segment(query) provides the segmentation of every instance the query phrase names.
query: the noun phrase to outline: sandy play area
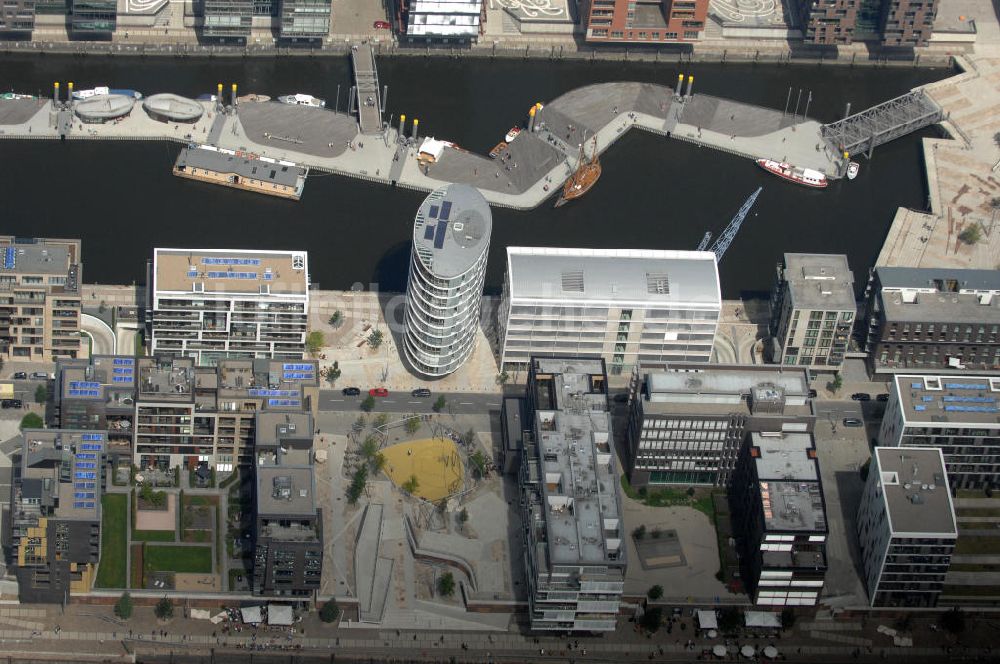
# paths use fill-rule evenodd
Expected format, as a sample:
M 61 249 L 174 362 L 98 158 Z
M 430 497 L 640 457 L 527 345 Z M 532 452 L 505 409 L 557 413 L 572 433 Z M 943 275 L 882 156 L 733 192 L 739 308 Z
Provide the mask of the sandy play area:
M 463 462 L 454 441 L 441 438 L 431 438 L 396 444 L 382 450 L 386 460 L 385 472 L 398 487 L 407 482 L 411 476 L 416 476 L 418 483 L 416 495 L 430 501 L 437 501 L 463 488 L 464 472 Z

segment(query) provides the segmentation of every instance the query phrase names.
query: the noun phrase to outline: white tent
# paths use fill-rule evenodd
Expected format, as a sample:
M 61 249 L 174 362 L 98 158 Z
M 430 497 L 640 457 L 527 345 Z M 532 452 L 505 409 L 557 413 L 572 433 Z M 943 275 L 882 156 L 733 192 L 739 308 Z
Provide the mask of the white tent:
M 262 613 L 260 605 L 241 608 L 241 616 L 244 623 L 251 624 L 260 624 L 262 621 Z
M 418 159 L 425 159 L 434 162 L 438 161 L 442 155 L 447 144 L 443 141 L 438 140 L 432 137 L 428 137 L 423 140 L 418 152 Z
M 211 612 L 207 610 L 192 608 L 194 609 L 190 609 L 190 618 L 194 619 L 207 620 L 211 620 Z
M 717 615 L 716 615 L 715 611 L 705 610 L 697 610 L 697 617 L 700 629 L 706 630 L 713 629 L 718 629 Z
M 744 611 L 745 627 L 777 628 L 781 628 L 781 622 L 780 615 L 776 613 L 761 611 Z
M 293 623 L 293 613 L 291 605 L 279 604 L 268 604 L 268 624 L 279 626 L 291 626 Z

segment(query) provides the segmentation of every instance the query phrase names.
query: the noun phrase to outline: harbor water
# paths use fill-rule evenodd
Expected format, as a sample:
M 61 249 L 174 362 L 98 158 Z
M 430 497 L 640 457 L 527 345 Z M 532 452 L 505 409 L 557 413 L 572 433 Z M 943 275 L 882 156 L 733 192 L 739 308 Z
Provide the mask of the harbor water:
M 332 289 L 377 285 L 383 290 L 404 291 L 413 216 L 424 194 L 330 175 L 311 175 L 300 203 L 174 178 L 170 170 L 181 147 L 173 143 L 14 141 L 0 141 L 0 177 L 7 195 L 3 233 L 83 238 L 85 282 L 126 283 L 143 280 L 145 262 L 155 246 L 308 248 L 313 281 Z M 861 173 L 855 181 L 840 180 L 821 192 L 782 182 L 748 160 L 641 132 L 631 131 L 602 156 L 603 176 L 587 196 L 556 210 L 547 204 L 529 213 L 495 209 L 486 290 L 498 293 L 504 269 L 504 247 L 518 245 L 694 249 L 707 230 L 718 236 L 745 199 L 759 185 L 765 188 L 720 266 L 724 297 L 770 288 L 774 265 L 785 251 L 846 253 L 860 283 L 873 263 L 897 206 L 924 209 L 927 200 L 919 138 L 936 134 L 932 128 L 878 148 L 872 160 L 860 159 Z M 409 57 L 379 60 L 379 81 L 389 87 L 387 115 L 419 118 L 421 135 L 434 135 L 485 155 L 514 124 L 523 120 L 530 105 L 594 81 L 637 80 L 673 85 L 679 73 L 695 75 L 694 90 L 779 109 L 789 106 L 823 122 L 840 118 L 848 101 L 856 111 L 952 73 L 946 69 L 873 68 L 583 62 L 524 61 Z M 238 83 L 240 92 L 275 96 L 300 92 L 322 97 L 333 107 L 345 108 L 351 80 L 347 58 L 241 59 L 145 59 L 11 56 L 0 62 L 0 88 L 25 93 L 48 94 L 53 81 L 73 81 L 77 90 L 106 84 L 151 93 L 170 92 L 192 97 L 214 90 L 217 82 Z

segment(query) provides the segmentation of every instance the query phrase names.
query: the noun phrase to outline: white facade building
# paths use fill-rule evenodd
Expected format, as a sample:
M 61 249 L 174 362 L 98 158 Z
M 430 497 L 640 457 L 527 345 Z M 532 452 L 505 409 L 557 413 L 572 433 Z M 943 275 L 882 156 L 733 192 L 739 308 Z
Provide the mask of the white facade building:
M 949 567 L 957 536 L 957 525 L 942 453 L 939 449 L 908 447 L 891 448 L 877 447 L 874 451 L 858 514 L 857 525 L 865 581 L 871 606 L 936 607 Z
M 433 191 L 422 203 L 415 218 L 406 300 L 404 353 L 411 367 L 425 376 L 434 377 L 447 375 L 461 366 L 474 351 L 479 325 L 491 227 L 491 213 L 488 204 L 476 188 L 461 184 L 451 184 Z
M 195 359 L 196 364 L 213 364 L 221 358 L 257 358 L 302 359 L 308 326 L 309 278 L 306 251 L 277 251 L 210 249 L 177 249 L 157 248 L 148 269 L 148 305 L 147 320 L 151 320 L 151 354 L 188 356 Z
M 583 249 L 508 247 L 506 272 L 498 318 L 502 368 L 525 368 L 531 357 L 579 356 L 605 359 L 611 374 L 621 374 L 640 362 L 645 367 L 662 366 L 668 362 L 709 362 L 722 305 L 716 260 L 714 252 L 619 249 Z
M 483 5 L 482 0 L 410 0 L 403 5 L 406 7 L 404 16 L 405 32 L 401 37 L 408 41 L 418 40 L 445 43 L 475 42 L 479 36 Z

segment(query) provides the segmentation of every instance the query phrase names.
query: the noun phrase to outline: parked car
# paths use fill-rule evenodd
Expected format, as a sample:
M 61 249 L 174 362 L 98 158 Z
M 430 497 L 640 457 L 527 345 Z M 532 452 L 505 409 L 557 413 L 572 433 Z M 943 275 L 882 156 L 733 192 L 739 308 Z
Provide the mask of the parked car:
M 377 388 L 373 388 L 369 390 L 369 395 L 375 397 L 385 397 L 389 395 L 389 391 L 383 387 L 379 387 Z
M 863 426 L 863 420 L 856 418 L 843 418 L 843 425 L 847 427 L 859 427 Z
M 45 372 L 34 372 L 30 374 L 31 379 L 40 380 L 49 380 L 49 374 Z
M 431 396 L 431 391 L 427 388 L 418 388 L 411 391 L 411 396 L 416 397 L 427 397 Z
M 376 20 L 373 25 L 374 29 L 384 29 L 386 30 L 391 29 L 391 25 L 388 21 Z
M 808 394 L 809 398 L 816 398 L 818 395 L 817 390 L 813 389 L 809 389 Z
M 26 372 L 20 371 L 18 372 L 13 373 L 12 378 L 16 380 L 18 379 L 25 380 L 28 378 L 28 374 Z
M 342 394 L 346 396 L 356 396 L 361 394 L 360 388 L 356 387 L 346 387 L 342 389 Z
M 876 396 L 876 400 L 880 402 L 887 402 L 889 398 L 889 394 L 880 394 Z
M 866 393 L 855 393 L 851 395 L 852 399 L 856 401 L 871 401 L 871 395 Z
M 21 399 L 3 399 L 0 405 L 3 409 L 16 408 L 22 408 L 23 404 Z

